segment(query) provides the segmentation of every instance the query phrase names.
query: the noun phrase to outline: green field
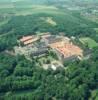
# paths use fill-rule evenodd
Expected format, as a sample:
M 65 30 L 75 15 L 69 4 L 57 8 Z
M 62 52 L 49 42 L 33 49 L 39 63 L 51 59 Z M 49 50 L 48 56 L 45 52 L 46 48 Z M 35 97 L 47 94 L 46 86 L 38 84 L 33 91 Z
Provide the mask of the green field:
M 94 29 L 98 34 L 98 28 L 94 28 Z
M 94 90 L 91 92 L 91 96 L 89 100 L 92 100 L 94 97 L 94 100 L 98 100 L 98 90 L 96 90 L 98 89 Z
M 26 7 L 20 8 L 15 6 L 12 8 L 1 8 L 0 10 L 0 14 L 8 14 L 21 15 L 27 15 L 40 13 L 44 13 L 57 14 L 64 14 L 64 12 L 63 11 L 59 9 L 54 6 L 49 6 L 41 5 L 43 6 L 39 5 L 31 5 L 33 6 L 29 6 L 25 8 Z
M 89 48 L 93 48 L 98 46 L 98 42 L 97 44 L 96 41 L 88 37 L 83 37 L 85 38 L 80 38 L 81 43 L 85 44 L 83 45 L 88 45 Z

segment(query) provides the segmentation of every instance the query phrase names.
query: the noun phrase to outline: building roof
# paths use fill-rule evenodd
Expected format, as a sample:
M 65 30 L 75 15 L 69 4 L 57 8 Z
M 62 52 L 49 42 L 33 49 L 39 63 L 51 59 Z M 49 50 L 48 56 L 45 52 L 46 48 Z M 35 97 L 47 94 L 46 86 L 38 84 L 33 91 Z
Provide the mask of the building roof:
M 31 40 L 25 41 L 24 44 L 25 45 L 32 43 L 34 40 L 32 38 Z
M 21 43 L 22 41 L 24 45 L 27 45 L 32 43 L 33 42 L 37 41 L 38 39 L 38 37 L 36 36 L 27 36 L 23 37 L 21 40 L 20 38 Z
M 22 42 L 26 41 L 33 38 L 33 36 L 24 36 L 19 40 Z
M 32 52 L 32 56 L 37 56 L 42 55 L 48 52 L 48 49 L 46 48 L 41 48 L 43 49 L 38 49 L 34 52 Z
M 40 42 L 33 44 L 38 48 L 42 48 L 47 47 L 46 43 L 44 42 Z
M 77 46 L 72 44 L 73 43 L 68 43 L 59 42 L 55 43 L 54 43 L 50 45 L 50 47 L 55 49 L 63 55 L 65 59 L 66 58 L 74 55 L 78 56 L 82 56 L 83 52 L 84 51 Z
M 47 33 L 41 36 L 42 38 L 46 38 L 51 36 L 52 35 Z
M 62 41 L 62 37 L 59 37 L 55 35 L 52 35 L 45 38 L 45 39 L 48 43 L 49 44 L 50 44 Z

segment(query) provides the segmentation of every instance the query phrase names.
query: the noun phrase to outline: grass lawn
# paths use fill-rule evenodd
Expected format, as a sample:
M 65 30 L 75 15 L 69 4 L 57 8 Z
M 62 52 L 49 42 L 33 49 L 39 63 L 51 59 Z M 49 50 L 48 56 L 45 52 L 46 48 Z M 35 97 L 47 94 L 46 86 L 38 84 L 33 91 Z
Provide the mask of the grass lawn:
M 97 42 L 92 39 L 88 37 L 83 37 L 85 38 L 80 38 L 81 43 L 85 44 L 84 45 L 88 44 L 89 48 L 93 48 L 98 46 L 98 43 L 95 43 Z
M 94 90 L 91 92 L 91 96 L 89 100 L 94 100 L 92 99 L 97 100 L 98 100 L 98 90 Z
M 94 28 L 94 29 L 98 34 L 98 28 Z

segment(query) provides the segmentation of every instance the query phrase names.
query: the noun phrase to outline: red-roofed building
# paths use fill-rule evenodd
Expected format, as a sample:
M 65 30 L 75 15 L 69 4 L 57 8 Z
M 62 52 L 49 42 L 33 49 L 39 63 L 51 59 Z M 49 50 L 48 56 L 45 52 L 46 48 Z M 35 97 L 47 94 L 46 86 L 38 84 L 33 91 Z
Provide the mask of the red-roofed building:
M 78 57 L 76 58 L 84 56 L 83 55 L 83 50 L 77 46 L 71 43 L 57 42 L 58 43 L 54 43 L 49 46 L 54 50 L 55 50 L 55 51 L 57 54 L 59 59 L 62 60 L 72 59 Z
M 28 41 L 29 40 L 33 38 L 33 36 L 24 36 L 19 40 L 22 42 Z
M 23 36 L 20 40 L 20 42 L 24 44 L 24 45 L 28 45 L 31 44 L 39 39 L 39 37 L 33 35 L 31 36 Z

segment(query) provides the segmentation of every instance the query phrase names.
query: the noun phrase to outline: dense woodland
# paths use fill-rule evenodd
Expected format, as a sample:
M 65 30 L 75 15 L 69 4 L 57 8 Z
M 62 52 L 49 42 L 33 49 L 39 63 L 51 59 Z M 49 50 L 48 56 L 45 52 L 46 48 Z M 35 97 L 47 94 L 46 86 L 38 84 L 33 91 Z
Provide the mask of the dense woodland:
M 22 56 L 16 56 L 18 57 L 11 56 L 7 54 L 1 53 L 0 56 L 0 98 L 2 100 L 14 100 L 12 99 L 19 100 L 52 100 L 56 98 L 58 100 L 67 100 L 88 100 L 89 97 L 90 99 L 91 94 L 91 90 L 97 89 L 98 87 L 98 48 L 94 49 L 94 52 L 89 60 L 77 61 L 66 65 L 65 68 L 67 67 L 67 69 L 66 70 L 62 69 L 58 69 L 55 71 L 54 71 L 51 69 L 50 69 L 46 71 L 41 68 L 41 66 L 37 66 L 36 63 L 35 59 L 31 62 L 27 60 Z

